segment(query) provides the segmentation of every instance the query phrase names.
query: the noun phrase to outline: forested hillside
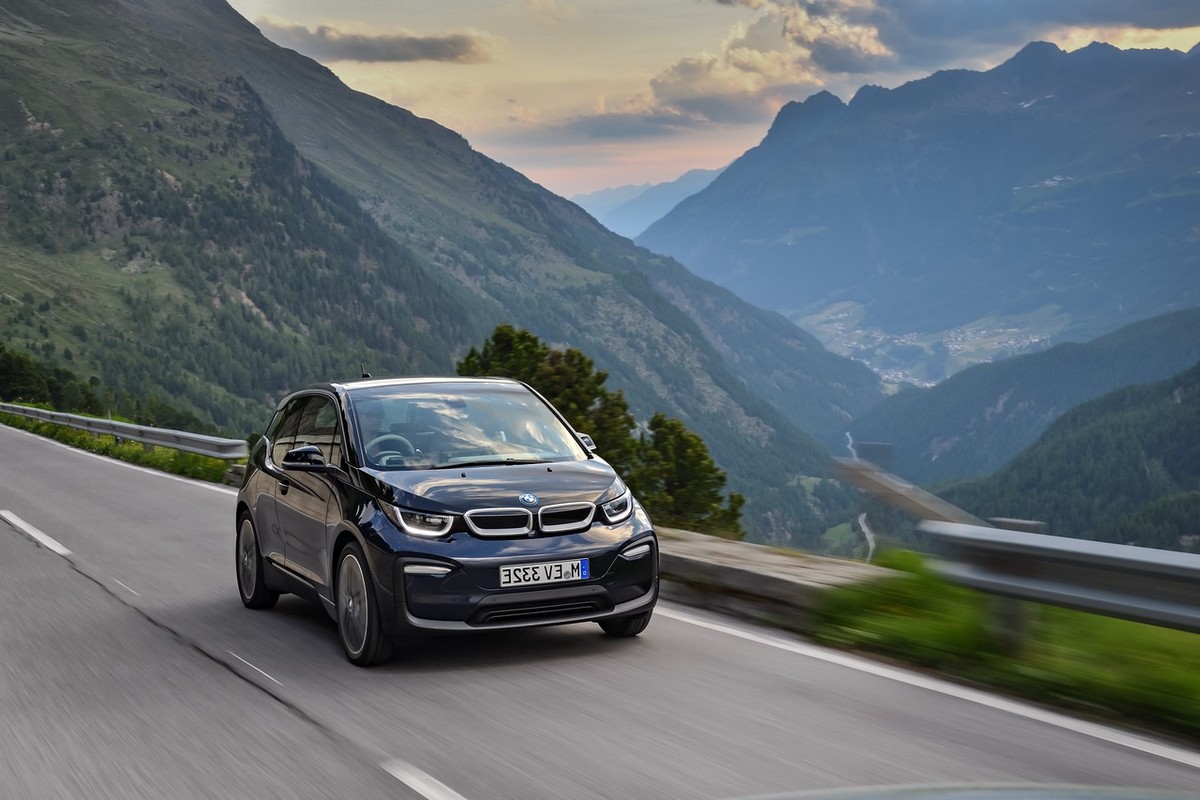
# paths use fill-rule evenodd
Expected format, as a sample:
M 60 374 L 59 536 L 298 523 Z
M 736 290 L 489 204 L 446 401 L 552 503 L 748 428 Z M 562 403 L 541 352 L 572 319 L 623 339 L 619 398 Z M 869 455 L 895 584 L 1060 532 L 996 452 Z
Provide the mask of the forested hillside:
M 7 339 L 43 356 L 81 364 L 120 392 L 157 392 L 176 398 L 209 423 L 246 433 L 262 424 L 265 405 L 309 375 L 354 375 L 362 361 L 382 371 L 442 371 L 456 349 L 485 334 L 486 328 L 471 316 L 453 312 L 467 304 L 461 288 L 418 266 L 410 253 L 384 235 L 353 198 L 304 162 L 275 126 L 254 91 L 241 79 L 191 75 L 185 83 L 150 73 L 139 90 L 113 86 L 108 113 L 128 112 L 128 123 L 89 125 L 89 120 L 43 102 L 36 115 L 12 84 L 1 94 L 8 130 L 24 122 L 24 135 L 10 136 L 0 167 L 0 206 L 9 267 L 0 278 L 0 329 Z M 76 65 L 62 61 L 54 66 L 67 71 Z
M 1200 551 L 1200 368 L 1200 363 L 1178 376 L 1153 385 L 1125 387 L 1076 408 L 1062 417 L 1032 446 L 991 477 L 956 485 L 941 492 L 942 497 L 982 517 L 1015 517 L 1045 520 L 1056 535 L 1121 542 L 1151 547 Z
M 1139 322 L 1087 343 L 1065 343 L 1041 352 L 968 368 L 930 389 L 910 389 L 892 397 L 854 421 L 850 429 L 856 441 L 893 443 L 892 471 L 914 482 L 930 482 L 985 475 L 998 469 L 1033 442 L 1057 418 L 1077 405 L 1128 384 L 1149 383 L 1175 375 L 1200 360 L 1200 309 L 1190 309 Z
M 0 402 L 19 401 L 26 404 L 37 404 L 59 411 L 127 419 L 139 424 L 205 434 L 215 432 L 193 415 L 174 406 L 158 397 L 117 392 L 96 379 L 84 380 L 68 369 L 48 367 L 39 360 L 23 353 L 10 351 L 0 340 Z

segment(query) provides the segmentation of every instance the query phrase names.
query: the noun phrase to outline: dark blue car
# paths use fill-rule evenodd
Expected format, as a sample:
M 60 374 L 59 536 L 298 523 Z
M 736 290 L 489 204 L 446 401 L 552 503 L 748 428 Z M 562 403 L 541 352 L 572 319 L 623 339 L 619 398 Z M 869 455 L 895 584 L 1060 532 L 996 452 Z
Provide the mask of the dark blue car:
M 650 520 L 612 467 L 595 453 L 590 437 L 576 432 L 546 400 L 524 383 L 503 379 L 411 378 L 323 384 L 297 392 L 282 400 L 261 441 L 252 450 L 237 505 L 236 570 L 241 601 L 250 608 L 270 608 L 283 592 L 316 598 L 337 623 L 345 654 L 357 665 L 387 661 L 397 644 L 430 634 L 595 621 L 610 636 L 635 636 L 647 627 L 658 595 L 658 546 Z

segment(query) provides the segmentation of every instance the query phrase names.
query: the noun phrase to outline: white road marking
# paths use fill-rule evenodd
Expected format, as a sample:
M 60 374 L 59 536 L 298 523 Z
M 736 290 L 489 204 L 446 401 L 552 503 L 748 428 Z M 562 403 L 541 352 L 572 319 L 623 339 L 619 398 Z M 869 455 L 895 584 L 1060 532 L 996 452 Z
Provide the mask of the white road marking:
M 464 797 L 436 779 L 408 763 L 398 759 L 393 759 L 379 765 L 391 775 L 428 800 L 465 800 Z
M 959 699 L 1028 719 L 1200 770 L 1200 753 L 1017 701 L 1012 700 L 932 677 L 896 668 L 830 649 L 762 634 L 713 621 L 672 608 L 659 605 L 655 613 L 672 619 L 799 655 L 823 661 Z
M 132 594 L 140 597 L 140 594 L 127 585 L 120 581 L 115 579 L 112 580 L 116 583 L 128 591 Z
M 227 650 L 228 653 L 246 665 L 258 672 L 265 677 L 274 682 L 278 685 L 282 686 L 283 684 L 268 673 L 249 662 L 235 653 Z
M 115 459 L 104 455 L 73 447 L 67 444 L 17 428 L 8 429 L 76 453 L 147 474 L 159 476 L 194 486 L 208 489 L 231 495 L 237 495 L 237 489 L 226 486 L 177 475 Z
M 71 551 L 52 538 L 26 522 L 12 512 L 5 510 L 0 510 L 0 516 L 16 529 L 43 546 L 63 557 L 71 557 Z

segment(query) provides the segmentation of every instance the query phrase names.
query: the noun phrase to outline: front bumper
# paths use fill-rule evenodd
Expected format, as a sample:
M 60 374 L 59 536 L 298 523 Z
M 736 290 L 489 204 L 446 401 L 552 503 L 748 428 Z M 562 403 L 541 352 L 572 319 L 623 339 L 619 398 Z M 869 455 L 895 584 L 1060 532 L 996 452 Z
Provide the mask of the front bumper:
M 589 558 L 591 579 L 533 587 L 500 588 L 499 581 L 500 566 L 558 560 L 559 553 L 549 557 L 545 554 L 496 555 L 452 562 L 419 557 L 401 557 L 396 560 L 394 578 L 397 628 L 424 631 L 473 631 L 530 627 L 592 621 L 644 612 L 653 608 L 658 596 L 658 547 L 656 537 L 652 533 L 607 546 L 572 551 L 569 558 Z M 405 566 L 437 564 L 451 569 L 444 575 L 406 574 Z M 620 554 L 644 548 L 645 554 L 630 560 Z

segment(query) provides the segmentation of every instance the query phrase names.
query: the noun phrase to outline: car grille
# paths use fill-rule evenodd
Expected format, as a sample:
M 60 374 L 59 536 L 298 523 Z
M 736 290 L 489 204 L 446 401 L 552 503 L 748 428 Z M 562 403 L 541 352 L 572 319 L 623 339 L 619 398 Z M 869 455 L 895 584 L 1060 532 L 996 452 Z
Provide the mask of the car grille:
M 481 537 L 496 538 L 527 536 L 535 533 L 535 515 L 529 508 L 487 508 L 470 510 L 464 515 L 467 525 L 474 534 Z M 548 534 L 560 533 L 587 529 L 591 524 L 595 515 L 595 504 L 588 502 L 576 502 L 545 506 L 537 511 L 537 531 Z
M 612 604 L 599 597 L 588 599 L 565 600 L 548 603 L 543 602 L 525 603 L 515 605 L 489 608 L 478 613 L 472 623 L 478 625 L 497 625 L 509 623 L 525 623 L 541 621 L 552 621 L 603 612 L 612 609 Z
M 467 524 L 474 534 L 485 537 L 507 537 L 527 535 L 533 532 L 533 513 L 526 508 L 494 508 L 492 509 L 477 509 L 467 512 L 464 516 Z
M 542 531 L 548 533 L 553 533 L 584 529 L 590 526 L 595 513 L 595 505 L 589 502 L 580 502 L 547 506 L 541 509 L 538 513 L 539 526 Z

